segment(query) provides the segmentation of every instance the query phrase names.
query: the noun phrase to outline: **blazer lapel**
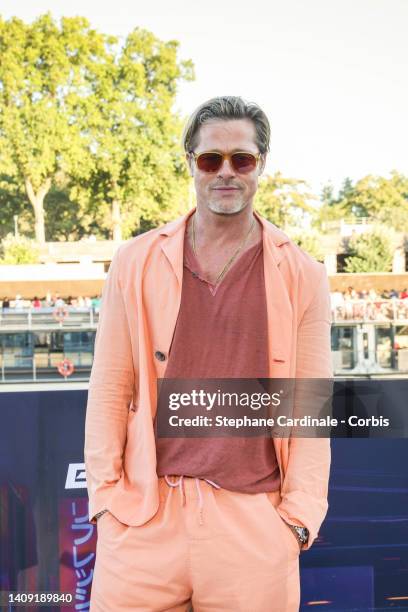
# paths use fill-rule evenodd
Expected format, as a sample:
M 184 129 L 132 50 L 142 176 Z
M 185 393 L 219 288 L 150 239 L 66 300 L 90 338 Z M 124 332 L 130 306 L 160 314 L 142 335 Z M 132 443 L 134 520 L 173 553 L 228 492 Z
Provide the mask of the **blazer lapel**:
M 280 263 L 285 256 L 283 249 L 279 248 L 282 244 L 289 241 L 286 235 L 262 217 L 255 213 L 263 226 L 263 239 L 264 267 L 268 328 L 269 352 L 269 377 L 274 378 L 290 378 L 291 368 L 291 354 L 293 315 L 293 311 L 284 278 L 279 268 Z M 289 438 L 279 436 L 279 430 L 274 430 L 273 441 L 281 478 L 281 491 L 288 465 L 289 447 Z
M 160 235 L 165 237 L 161 244 L 161 248 L 173 269 L 180 287 L 182 286 L 183 268 L 183 260 L 184 240 L 186 225 L 189 217 L 195 212 L 195 208 L 186 214 L 172 222 L 165 225 L 160 232 Z
M 154 314 L 154 319 L 157 323 L 158 331 L 155 335 L 156 341 L 153 352 L 159 351 L 165 355 L 165 360 L 154 360 L 157 378 L 163 378 L 167 367 L 169 354 L 180 307 L 182 291 L 183 271 L 183 255 L 185 230 L 187 221 L 193 210 L 189 213 L 164 226 L 160 232 L 161 240 L 160 248 L 171 268 L 171 272 L 163 261 L 157 263 L 157 271 L 150 280 L 151 286 L 149 293 L 155 297 L 150 304 Z M 156 402 L 152 403 L 152 413 L 154 418 L 157 409 Z
M 292 335 L 292 322 L 293 312 L 286 285 L 279 266 L 285 255 L 283 249 L 278 247 L 289 240 L 286 236 L 266 220 L 255 213 L 255 215 L 263 225 L 263 246 L 265 285 L 267 309 L 270 373 L 270 377 L 289 377 L 289 364 Z

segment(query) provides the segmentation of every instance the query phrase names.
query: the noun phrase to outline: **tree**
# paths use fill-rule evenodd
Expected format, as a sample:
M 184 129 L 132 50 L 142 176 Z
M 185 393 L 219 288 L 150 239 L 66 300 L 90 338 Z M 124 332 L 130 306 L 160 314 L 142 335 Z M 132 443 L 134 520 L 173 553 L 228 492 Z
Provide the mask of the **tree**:
M 49 13 L 28 24 L 14 17 L 8 21 L 0 20 L 0 145 L 3 152 L 0 170 L 22 183 L 35 214 L 35 235 L 38 242 L 45 242 L 44 199 L 50 189 L 56 173 L 78 165 L 84 173 L 89 162 L 83 144 L 84 136 L 80 131 L 71 98 L 76 94 L 87 96 L 92 89 L 99 66 L 107 60 L 109 44 L 113 42 L 111 38 L 92 30 L 87 20 L 79 17 L 62 19 L 60 28 L 54 21 Z
M 1 242 L 1 248 L 2 256 L 0 260 L 0 264 L 7 264 L 7 265 L 39 263 L 39 252 L 37 243 L 24 237 L 16 237 L 9 233 Z
M 348 198 L 353 197 L 352 196 L 354 192 L 354 188 L 353 183 L 350 177 L 346 177 L 343 182 L 338 195 L 337 202 L 341 202 L 345 200 Z
M 178 79 L 192 78 L 191 62 L 177 63 L 177 42 L 163 43 L 147 32 L 137 29 L 129 35 L 124 45 L 120 46 L 116 38 L 96 32 L 84 17 L 62 18 L 59 25 L 47 13 L 28 25 L 16 18 L 0 22 L 0 147 L 5 152 L 0 161 L 0 171 L 22 185 L 34 211 L 36 240 L 41 243 L 45 241 L 44 201 L 60 173 L 72 178 L 68 198 L 76 203 L 76 212 L 88 219 L 93 216 L 102 223 L 103 232 L 114 223 L 114 238 L 120 238 L 123 224 L 128 235 L 142 215 L 163 215 L 175 201 L 180 200 L 186 178 L 176 146 L 180 129 L 179 120 L 172 112 Z M 123 210 L 128 216 L 122 220 Z
M 324 250 L 322 244 L 322 239 L 321 235 L 317 232 L 313 230 L 309 231 L 301 231 L 297 230 L 288 232 L 290 237 L 302 250 L 306 252 L 314 258 L 319 261 L 324 261 Z
M 5 237 L 8 233 L 14 233 L 15 225 L 14 217 L 17 216 L 20 223 L 18 223 L 18 230 L 21 226 L 21 217 L 24 211 L 25 197 L 24 193 L 20 188 L 19 184 L 11 177 L 6 175 L 0 175 L 0 239 Z
M 181 120 L 172 111 L 179 79 L 192 79 L 193 74 L 191 62 L 177 62 L 177 51 L 178 45 L 177 41 L 161 42 L 152 33 L 136 28 L 129 35 L 116 55 L 115 60 L 105 64 L 104 69 L 99 72 L 97 88 L 93 97 L 88 99 L 83 116 L 85 129 L 90 130 L 89 151 L 94 163 L 90 176 L 83 181 L 80 172 L 77 186 L 72 192 L 72 196 L 93 207 L 103 228 L 113 227 L 113 240 L 120 240 L 138 231 L 143 223 L 159 224 L 184 211 L 188 204 L 188 174 L 180 149 Z
M 255 202 L 256 209 L 265 217 L 277 226 L 283 228 L 290 225 L 299 225 L 301 220 L 305 215 L 312 214 L 315 209 L 310 202 L 317 198 L 305 190 L 308 184 L 302 180 L 283 177 L 279 171 L 273 175 L 267 176 L 260 180 Z
M 330 182 L 323 186 L 323 187 L 320 198 L 323 204 L 327 206 L 331 206 L 335 203 L 334 190 L 333 186 L 331 182 Z
M 347 249 L 350 254 L 345 259 L 345 272 L 388 272 L 392 271 L 393 254 L 396 246 L 395 237 L 394 233 L 379 226 L 368 231 L 351 237 L 348 242 Z
M 351 191 L 345 196 L 345 207 L 357 216 L 372 217 L 379 221 L 400 231 L 408 231 L 408 177 L 407 177 L 393 170 L 389 178 L 369 175 L 359 180 Z
M 95 234 L 103 238 L 109 238 L 95 227 L 96 223 L 94 216 L 84 209 L 78 201 L 70 197 L 71 190 L 73 189 L 73 184 L 69 177 L 61 173 L 55 177 L 55 181 L 45 199 L 44 205 L 47 221 L 47 231 L 49 236 L 52 236 L 52 241 L 73 241 L 80 240 L 90 234 Z
M 345 199 L 346 194 L 349 194 L 352 189 L 352 182 L 350 178 L 346 178 L 337 196 L 335 196 L 333 186 L 330 182 L 324 186 L 320 198 L 322 204 L 314 216 L 313 221 L 313 225 L 320 230 L 327 231 L 333 222 L 337 225 L 339 221 L 348 215 L 349 211 L 346 204 Z
M 322 204 L 315 219 L 315 225 L 323 229 L 327 228 L 327 222 L 353 217 L 355 218 L 368 217 L 393 228 L 398 231 L 408 232 L 408 177 L 393 170 L 388 178 L 379 176 L 367 175 L 353 184 L 349 177 L 345 180 L 336 198 L 326 185 L 321 197 Z

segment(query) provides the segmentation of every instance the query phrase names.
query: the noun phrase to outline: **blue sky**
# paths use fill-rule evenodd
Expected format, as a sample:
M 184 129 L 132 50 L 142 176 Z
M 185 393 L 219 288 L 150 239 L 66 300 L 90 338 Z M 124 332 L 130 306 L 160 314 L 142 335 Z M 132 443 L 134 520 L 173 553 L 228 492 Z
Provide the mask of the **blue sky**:
M 267 167 L 268 172 L 279 170 L 286 175 L 307 180 L 316 193 L 328 179 L 337 187 L 346 176 L 357 179 L 369 173 L 386 175 L 393 169 L 408 173 L 408 0 L 400 0 L 217 0 L 194 1 L 188 0 L 150 0 L 146 2 L 75 0 L 69 2 L 58 0 L 1 0 L 0 13 L 4 18 L 16 15 L 28 21 L 49 10 L 56 17 L 63 15 L 84 15 L 100 30 L 121 36 L 138 26 L 147 28 L 164 40 L 175 39 L 180 42 L 180 59 L 193 59 L 197 80 L 180 87 L 176 107 L 184 114 L 188 114 L 201 102 L 215 95 L 234 94 L 258 102 L 268 114 L 272 127 L 271 151 Z

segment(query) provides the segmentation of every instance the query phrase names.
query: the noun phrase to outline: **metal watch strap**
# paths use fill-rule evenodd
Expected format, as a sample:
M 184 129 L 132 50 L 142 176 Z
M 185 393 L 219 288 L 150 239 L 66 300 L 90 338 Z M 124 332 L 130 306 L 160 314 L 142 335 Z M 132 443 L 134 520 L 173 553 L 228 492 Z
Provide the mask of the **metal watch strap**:
M 301 527 L 294 525 L 288 523 L 288 525 L 296 536 L 301 544 L 303 545 L 304 544 L 308 541 L 309 533 L 308 529 L 305 527 Z
M 96 514 L 94 518 L 95 518 L 97 521 L 99 517 L 105 513 L 109 511 L 106 509 L 105 509 L 101 511 Z

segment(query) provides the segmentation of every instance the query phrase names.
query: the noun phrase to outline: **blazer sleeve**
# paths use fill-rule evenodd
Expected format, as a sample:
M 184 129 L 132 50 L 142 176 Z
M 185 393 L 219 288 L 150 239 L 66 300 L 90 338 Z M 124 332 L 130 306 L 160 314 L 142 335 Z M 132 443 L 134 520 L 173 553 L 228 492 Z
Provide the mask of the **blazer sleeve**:
M 89 522 L 96 523 L 95 514 L 106 508 L 114 488 L 122 473 L 122 459 L 126 442 L 128 412 L 132 400 L 134 387 L 134 375 L 130 331 L 120 279 L 121 265 L 121 246 L 113 257 L 103 288 L 101 308 L 95 341 L 94 358 L 90 378 L 86 412 L 84 458 L 89 502 Z
M 282 501 L 279 507 L 279 513 L 283 519 L 289 523 L 307 527 L 309 531 L 309 541 L 301 547 L 303 551 L 310 548 L 317 535 L 328 509 L 328 487 L 331 457 L 330 438 L 328 434 L 326 437 L 289 437 L 288 465 L 282 488 Z M 330 333 L 331 329 L 331 318 L 330 295 L 328 280 L 324 264 L 319 264 L 320 269 L 312 299 L 304 312 L 298 328 L 296 363 L 296 379 L 323 379 L 319 381 L 300 381 L 301 394 L 315 393 L 315 405 L 313 398 L 308 398 L 307 405 L 313 408 L 314 416 L 319 413 L 319 406 L 323 406 L 324 401 L 331 401 L 332 382 L 333 376 Z

